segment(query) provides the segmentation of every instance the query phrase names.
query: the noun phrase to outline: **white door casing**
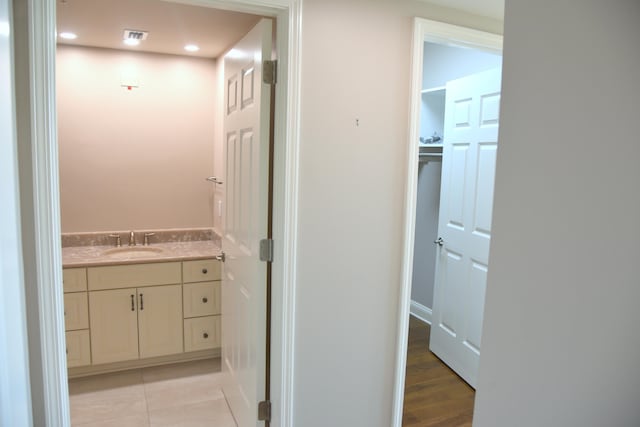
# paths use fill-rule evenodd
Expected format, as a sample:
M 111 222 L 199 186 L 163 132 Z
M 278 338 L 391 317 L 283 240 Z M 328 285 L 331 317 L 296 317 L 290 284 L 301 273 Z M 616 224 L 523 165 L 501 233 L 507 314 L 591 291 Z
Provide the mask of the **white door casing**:
M 28 70 L 22 67 L 24 85 L 15 84 L 15 93 L 29 104 L 33 117 L 26 113 L 17 115 L 24 118 L 32 132 L 30 147 L 34 157 L 18 161 L 21 167 L 30 167 L 39 173 L 34 175 L 34 188 L 25 190 L 25 197 L 34 200 L 33 212 L 35 226 L 27 229 L 39 229 L 38 236 L 33 243 L 25 243 L 35 248 L 38 279 L 34 286 L 39 294 L 37 307 L 26 315 L 41 331 L 38 341 L 42 350 L 42 370 L 31 371 L 31 384 L 41 384 L 43 403 L 38 406 L 38 418 L 54 425 L 66 426 L 70 423 L 69 419 L 63 312 L 62 281 L 60 270 L 61 251 L 59 241 L 60 230 L 56 127 L 55 112 L 55 12 L 56 2 L 52 0 L 30 1 L 24 7 L 25 13 L 12 23 L 31 28 L 29 42 L 15 47 L 20 56 L 34 58 Z M 278 74 L 280 84 L 276 87 L 276 97 L 279 101 L 276 105 L 275 135 L 280 144 L 276 145 L 274 207 L 274 232 L 281 244 L 274 247 L 276 259 L 282 260 L 274 265 L 274 303 L 278 309 L 274 310 L 275 325 L 272 340 L 276 344 L 272 349 L 272 366 L 280 375 L 274 376 L 272 392 L 279 396 L 277 408 L 271 415 L 285 426 L 291 426 L 293 417 L 293 369 L 295 286 L 297 231 L 300 80 L 301 22 L 302 8 L 299 0 L 179 0 L 184 3 L 205 5 L 267 16 L 277 17 L 278 34 L 277 43 L 281 61 Z M 21 414 L 26 414 L 31 406 L 31 399 L 21 386 L 30 383 L 22 381 L 13 387 L 11 396 Z M 26 329 L 15 328 L 15 321 L 11 327 L 20 343 L 27 335 Z M 17 179 L 17 168 L 5 168 L 10 179 L 2 181 L 9 184 Z M 14 373 L 23 377 L 29 373 L 24 364 Z M 7 43 L 1 43 L 0 55 L 4 57 Z M 7 16 L 8 9 L 1 5 L 0 12 Z M 26 353 L 15 350 L 16 358 Z M 7 62 L 12 67 L 16 61 L 12 60 Z M 29 326 L 29 333 L 36 333 Z M 7 221 L 10 226 L 17 224 Z
M 224 56 L 225 97 L 224 126 L 225 186 L 225 227 L 221 246 L 226 255 L 222 278 L 222 353 L 225 378 L 223 390 L 239 427 L 258 426 L 257 403 L 265 398 L 266 319 L 266 263 L 259 259 L 259 241 L 267 237 L 269 158 L 270 87 L 262 82 L 262 61 L 271 57 L 272 21 L 263 19 Z
M 392 427 L 402 426 L 404 400 L 407 350 L 407 340 L 409 325 L 413 265 L 417 194 L 417 179 L 419 162 L 417 146 L 420 133 L 420 109 L 423 85 L 424 41 L 452 45 L 484 50 L 501 54 L 503 39 L 500 35 L 416 17 L 414 21 L 412 44 L 412 65 L 410 87 L 410 124 L 407 154 L 405 190 L 404 225 L 403 233 L 404 239 L 402 269 L 400 280 L 400 293 L 398 313 L 398 325 L 395 378 L 393 394 L 393 410 Z
M 430 349 L 473 387 L 476 385 L 481 345 L 481 335 L 488 265 L 498 131 L 501 82 L 501 69 L 493 69 L 448 82 L 446 87 L 445 126 L 438 234 L 443 240 L 437 256 Z

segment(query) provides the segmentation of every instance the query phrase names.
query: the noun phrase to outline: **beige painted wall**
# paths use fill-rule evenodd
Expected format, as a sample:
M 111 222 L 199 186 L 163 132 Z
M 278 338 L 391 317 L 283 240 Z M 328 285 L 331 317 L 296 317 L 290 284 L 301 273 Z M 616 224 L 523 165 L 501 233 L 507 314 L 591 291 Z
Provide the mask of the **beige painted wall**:
M 213 141 L 215 129 L 216 75 L 215 60 L 82 47 L 58 46 L 57 61 L 58 128 L 59 146 L 62 231 L 69 232 L 194 227 L 213 227 L 213 185 L 203 179 L 213 173 Z M 141 86 L 130 91 L 121 86 L 121 79 L 128 76 L 136 78 Z

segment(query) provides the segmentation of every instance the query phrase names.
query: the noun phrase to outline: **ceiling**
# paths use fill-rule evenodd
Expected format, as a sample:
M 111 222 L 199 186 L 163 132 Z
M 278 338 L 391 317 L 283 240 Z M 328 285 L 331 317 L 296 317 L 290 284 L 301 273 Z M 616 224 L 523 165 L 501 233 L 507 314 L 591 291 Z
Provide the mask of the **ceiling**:
M 159 0 L 57 0 L 57 33 L 72 32 L 79 36 L 74 40 L 65 40 L 58 38 L 58 43 L 65 44 L 193 56 L 215 58 L 222 54 L 252 28 L 260 18 L 260 16 L 175 3 Z M 148 37 L 137 46 L 130 47 L 123 44 L 123 33 L 125 29 L 149 31 Z M 194 53 L 183 50 L 186 44 L 197 44 L 201 49 Z
M 434 4 L 467 12 L 473 14 L 488 17 L 502 21 L 504 20 L 504 14 L 505 0 L 422 0 Z
M 57 33 L 72 32 L 78 35 L 77 40 L 65 40 L 58 38 L 58 42 L 64 44 L 142 51 L 148 52 L 216 58 L 222 54 L 252 28 L 261 17 L 255 15 L 182 4 L 161 0 L 57 0 Z M 423 0 L 430 3 L 500 20 L 504 19 L 504 0 Z M 149 37 L 138 46 L 130 47 L 122 44 L 124 29 L 148 31 Z M 196 52 L 186 52 L 183 47 L 187 44 L 197 44 L 201 49 Z

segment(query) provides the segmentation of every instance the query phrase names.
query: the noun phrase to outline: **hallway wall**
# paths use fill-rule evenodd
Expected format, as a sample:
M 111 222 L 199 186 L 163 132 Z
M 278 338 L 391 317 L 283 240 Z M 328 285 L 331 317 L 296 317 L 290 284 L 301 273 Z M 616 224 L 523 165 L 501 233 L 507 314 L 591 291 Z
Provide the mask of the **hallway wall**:
M 404 196 L 409 120 L 409 90 L 413 18 L 419 16 L 496 32 L 501 32 L 501 23 L 413 0 L 303 0 L 302 58 L 299 235 L 297 272 L 294 401 L 294 425 L 308 427 L 389 427 L 391 420 L 402 252 Z
M 640 67 L 640 2 L 633 0 L 577 0 L 553 1 L 507 0 L 500 140 L 497 161 L 494 215 L 483 337 L 474 427 L 601 427 L 640 426 L 638 395 L 640 388 L 640 336 L 638 332 L 640 291 L 640 222 L 638 118 L 640 91 L 637 71 Z

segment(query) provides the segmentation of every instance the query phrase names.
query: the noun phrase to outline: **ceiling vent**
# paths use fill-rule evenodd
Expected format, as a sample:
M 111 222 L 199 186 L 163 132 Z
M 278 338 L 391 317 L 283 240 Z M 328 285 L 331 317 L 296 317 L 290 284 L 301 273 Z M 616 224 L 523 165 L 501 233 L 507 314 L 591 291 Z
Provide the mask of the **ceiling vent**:
M 131 30 L 126 29 L 124 32 L 123 39 L 126 40 L 133 40 L 142 41 L 147 39 L 148 33 L 147 31 L 135 30 Z

